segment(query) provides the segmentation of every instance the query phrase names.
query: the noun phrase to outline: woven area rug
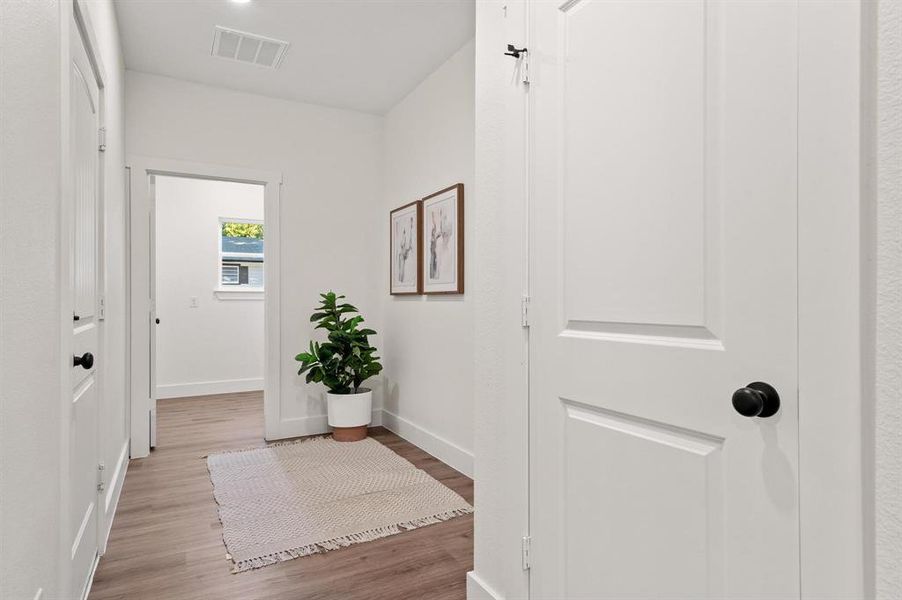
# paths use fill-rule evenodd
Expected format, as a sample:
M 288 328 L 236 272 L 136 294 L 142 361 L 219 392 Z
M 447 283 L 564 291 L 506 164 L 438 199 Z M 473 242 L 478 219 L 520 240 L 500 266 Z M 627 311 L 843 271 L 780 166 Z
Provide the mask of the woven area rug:
M 236 573 L 300 557 L 377 539 L 470 513 L 474 510 L 463 498 L 371 437 L 359 442 L 335 442 L 329 436 L 261 448 L 208 455 L 207 462 L 222 525 L 224 542 Z

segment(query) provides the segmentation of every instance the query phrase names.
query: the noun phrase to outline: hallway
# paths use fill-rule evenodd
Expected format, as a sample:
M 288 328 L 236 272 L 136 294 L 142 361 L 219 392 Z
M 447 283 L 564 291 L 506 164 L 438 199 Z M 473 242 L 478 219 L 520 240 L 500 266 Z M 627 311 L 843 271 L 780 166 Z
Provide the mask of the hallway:
M 100 559 L 90 599 L 132 599 L 185 600 L 209 598 L 248 600 L 270 598 L 460 599 L 465 597 L 465 573 L 472 569 L 473 516 L 467 516 L 364 544 L 286 562 L 250 572 L 231 575 L 222 540 L 219 520 L 204 456 L 215 451 L 264 445 L 262 393 L 248 393 L 164 400 L 158 402 L 158 445 L 150 457 L 131 461 L 105 556 Z M 473 481 L 382 427 L 370 430 L 373 437 L 472 502 Z

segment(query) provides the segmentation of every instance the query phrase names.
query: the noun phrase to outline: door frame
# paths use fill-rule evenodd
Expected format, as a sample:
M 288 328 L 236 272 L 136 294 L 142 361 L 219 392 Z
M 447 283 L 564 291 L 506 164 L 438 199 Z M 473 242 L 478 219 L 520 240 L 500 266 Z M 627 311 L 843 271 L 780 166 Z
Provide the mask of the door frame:
M 865 525 L 874 490 L 868 486 L 870 394 L 873 336 L 869 323 L 869 303 L 873 276 L 868 261 L 873 243 L 870 220 L 873 201 L 869 163 L 871 105 L 868 89 L 874 57 L 869 27 L 870 9 L 864 0 L 841 2 L 810 0 L 798 4 L 799 49 L 798 214 L 799 323 L 799 425 L 800 597 L 862 597 L 868 589 L 872 558 L 866 549 L 872 535 Z M 510 75 L 513 62 L 496 50 L 509 43 L 530 48 L 529 2 L 514 4 L 493 0 L 491 7 L 477 12 L 477 47 L 484 70 L 477 69 L 477 80 L 492 88 L 481 90 L 487 106 L 477 105 L 477 124 L 482 111 L 499 118 L 484 126 L 503 135 L 503 141 L 477 131 L 477 156 L 488 166 L 481 177 L 477 165 L 477 194 L 485 194 L 483 216 L 491 221 L 499 208 L 487 206 L 494 202 L 521 216 L 529 204 L 528 95 L 518 82 L 514 93 Z M 528 363 L 519 351 L 502 354 L 491 372 L 477 372 L 476 389 L 496 390 L 492 409 L 484 409 L 485 420 L 505 419 L 476 429 L 476 449 L 511 458 L 491 479 L 511 489 L 525 490 L 525 499 L 507 500 L 506 508 L 494 505 L 502 495 L 489 480 L 484 496 L 494 503 L 484 509 L 504 516 L 490 528 L 507 536 L 529 533 L 528 509 L 529 495 L 528 458 L 529 434 Z M 493 317 L 486 327 L 502 320 L 510 325 L 493 330 L 498 346 L 516 350 L 529 344 L 519 324 L 522 316 L 521 294 L 528 294 L 529 243 L 527 222 L 498 230 L 487 228 L 481 246 L 506 249 L 494 262 L 506 272 L 520 274 L 506 279 L 501 293 L 490 278 L 477 279 L 475 292 L 486 305 L 484 312 Z M 492 564 L 478 561 L 469 576 L 472 598 L 527 596 L 529 587 L 517 549 L 519 538 L 504 540 L 506 553 Z M 520 428 L 518 435 L 487 437 L 506 424 Z M 486 543 L 477 530 L 476 545 Z M 491 176 L 501 180 L 497 186 L 489 181 Z M 542 74 L 533 68 L 533 81 Z M 505 108 L 500 114 L 493 102 Z M 493 381 L 502 376 L 500 387 Z
M 146 457 L 150 452 L 150 408 L 142 391 L 149 387 L 149 294 L 148 272 L 150 263 L 148 234 L 150 219 L 151 202 L 148 178 L 152 175 L 170 176 L 264 185 L 264 225 L 266 232 L 266 255 L 264 265 L 264 406 L 266 439 L 276 439 L 281 418 L 280 386 L 281 378 L 281 327 L 280 296 L 281 274 L 280 247 L 280 200 L 282 180 L 282 173 L 142 156 L 130 156 L 126 162 L 130 169 L 129 220 L 129 265 L 130 279 L 128 293 L 130 339 L 129 343 L 131 458 Z

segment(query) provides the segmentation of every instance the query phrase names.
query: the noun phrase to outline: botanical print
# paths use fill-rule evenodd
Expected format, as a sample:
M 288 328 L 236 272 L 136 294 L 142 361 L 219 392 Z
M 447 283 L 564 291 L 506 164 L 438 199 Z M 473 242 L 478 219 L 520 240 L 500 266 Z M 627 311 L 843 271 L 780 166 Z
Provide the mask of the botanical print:
M 455 207 L 453 202 L 447 201 L 430 206 L 426 210 L 426 224 L 429 242 L 428 253 L 428 275 L 427 282 L 432 283 L 452 283 L 456 276 L 456 245 L 454 241 Z
M 391 213 L 391 293 L 418 293 L 418 275 L 419 269 L 417 248 L 418 238 L 417 221 L 418 205 L 416 203 L 395 210 Z
M 463 293 L 463 184 L 457 184 L 422 199 L 422 207 L 421 235 L 423 258 L 423 293 L 455 294 Z

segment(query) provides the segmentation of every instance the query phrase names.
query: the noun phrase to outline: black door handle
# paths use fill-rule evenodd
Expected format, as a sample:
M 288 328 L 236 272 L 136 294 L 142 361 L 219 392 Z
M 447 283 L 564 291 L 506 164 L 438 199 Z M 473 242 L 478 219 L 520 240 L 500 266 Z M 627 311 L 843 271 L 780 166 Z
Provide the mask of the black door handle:
M 92 368 L 94 363 L 94 358 L 93 354 L 89 352 L 85 352 L 82 356 L 74 356 L 73 361 L 73 366 L 81 366 L 83 369 L 88 370 Z
M 160 324 L 160 320 L 159 318 L 155 318 L 155 322 L 157 325 Z
M 735 410 L 744 417 L 757 417 L 766 418 L 772 416 L 778 412 L 780 407 L 780 399 L 776 390 L 768 384 L 763 382 L 753 382 L 735 391 L 732 397 L 732 403 Z

